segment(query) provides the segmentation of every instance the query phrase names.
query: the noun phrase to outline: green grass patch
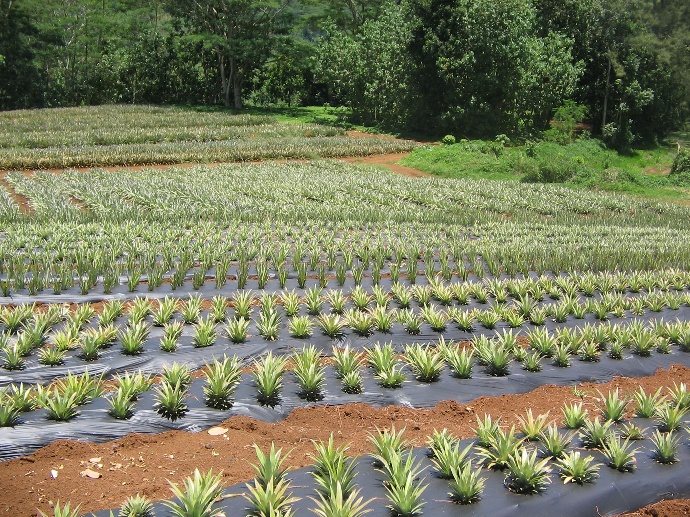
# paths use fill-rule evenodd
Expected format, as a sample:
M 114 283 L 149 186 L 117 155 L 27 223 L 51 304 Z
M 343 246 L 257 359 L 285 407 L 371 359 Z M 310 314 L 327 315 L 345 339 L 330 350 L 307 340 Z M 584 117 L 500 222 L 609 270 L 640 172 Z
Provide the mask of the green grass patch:
M 609 191 L 668 200 L 690 200 L 690 179 L 680 176 L 675 177 L 667 175 L 676 153 L 676 141 L 686 142 L 687 134 L 674 134 L 667 142 L 652 148 L 636 150 L 623 154 L 608 149 L 597 139 L 581 139 L 567 145 L 561 145 L 549 142 L 531 142 L 518 146 L 506 147 L 497 142 L 477 141 L 461 141 L 453 145 L 425 146 L 414 150 L 410 156 L 400 163 L 441 177 L 456 178 L 481 178 L 539 183 L 555 183 L 574 188 Z

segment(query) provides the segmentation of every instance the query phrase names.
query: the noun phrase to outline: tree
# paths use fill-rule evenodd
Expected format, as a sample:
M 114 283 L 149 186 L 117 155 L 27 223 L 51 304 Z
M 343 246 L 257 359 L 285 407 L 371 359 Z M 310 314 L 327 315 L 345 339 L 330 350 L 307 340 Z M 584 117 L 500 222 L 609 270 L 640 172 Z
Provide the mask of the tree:
M 338 104 L 349 106 L 356 121 L 369 125 L 377 124 L 389 127 L 398 127 L 406 123 L 411 102 L 408 85 L 408 72 L 412 65 L 405 49 L 411 37 L 410 27 L 400 6 L 390 3 L 378 19 L 364 21 L 356 34 L 340 30 L 333 24 L 326 29 L 327 37 L 322 40 L 316 52 L 315 67 L 315 77 L 328 85 L 329 100 Z
M 0 0 L 0 109 L 26 108 L 42 104 L 41 72 L 35 65 L 34 61 L 36 49 L 33 42 L 37 33 L 36 22 L 25 2 L 20 0 Z
M 185 25 L 188 33 L 203 43 L 204 47 L 212 50 L 216 56 L 220 79 L 223 102 L 228 107 L 232 105 L 239 110 L 243 105 L 243 87 L 245 80 L 254 68 L 258 68 L 266 62 L 273 52 L 284 40 L 289 30 L 291 17 L 287 8 L 291 0 L 172 0 L 168 5 L 167 10 Z
M 415 67 L 412 71 L 412 83 L 418 93 L 419 102 L 415 117 L 421 129 L 432 127 L 438 132 L 473 134 L 493 136 L 499 133 L 527 132 L 545 127 L 554 108 L 573 93 L 580 71 L 579 65 L 574 64 L 571 55 L 572 41 L 565 36 L 548 31 L 542 36 L 536 34 L 536 12 L 530 0 L 409 0 L 413 37 L 409 47 Z

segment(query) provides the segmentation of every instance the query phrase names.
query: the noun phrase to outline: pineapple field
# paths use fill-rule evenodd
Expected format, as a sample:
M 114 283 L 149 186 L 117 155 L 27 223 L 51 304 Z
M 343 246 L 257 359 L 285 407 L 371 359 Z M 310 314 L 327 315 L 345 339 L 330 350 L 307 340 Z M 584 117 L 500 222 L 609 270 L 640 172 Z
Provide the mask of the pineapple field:
M 336 158 L 408 152 L 418 143 L 352 134 L 324 125 L 279 123 L 270 116 L 182 111 L 176 108 L 108 107 L 0 113 L 0 475 L 4 488 L 0 503 L 13 516 L 356 516 L 617 515 L 663 500 L 690 497 L 690 231 L 690 206 L 562 187 L 486 180 L 403 176 L 375 166 L 347 163 Z

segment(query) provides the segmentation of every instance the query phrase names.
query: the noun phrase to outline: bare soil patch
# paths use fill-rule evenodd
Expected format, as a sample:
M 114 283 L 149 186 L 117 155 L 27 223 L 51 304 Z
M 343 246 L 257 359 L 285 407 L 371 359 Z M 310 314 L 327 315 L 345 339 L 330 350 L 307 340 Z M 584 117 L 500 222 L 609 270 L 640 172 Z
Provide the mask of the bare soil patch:
M 616 378 L 607 383 L 585 383 L 575 387 L 543 386 L 527 394 L 480 398 L 468 404 L 445 401 L 430 409 L 415 409 L 398 406 L 374 408 L 365 404 L 349 404 L 341 406 L 324 406 L 298 409 L 282 422 L 271 424 L 246 417 L 233 417 L 218 426 L 228 430 L 224 435 L 213 436 L 206 432 L 193 433 L 173 431 L 157 435 L 133 434 L 121 439 L 99 444 L 59 440 L 29 456 L 0 464 L 0 475 L 4 489 L 0 494 L 0 506 L 6 516 L 38 516 L 38 508 L 46 513 L 57 500 L 81 504 L 81 512 L 120 507 L 126 497 L 140 493 L 154 499 L 166 499 L 171 496 L 168 481 L 179 483 L 196 469 L 222 471 L 224 485 L 232 485 L 250 480 L 255 474 L 249 463 L 255 461 L 254 442 L 264 450 L 273 442 L 285 451 L 291 451 L 286 463 L 291 468 L 302 468 L 312 463 L 309 456 L 313 451 L 311 440 L 327 440 L 332 431 L 338 444 L 349 443 L 352 456 L 369 453 L 367 435 L 379 427 L 406 427 L 406 436 L 418 445 L 423 445 L 426 437 L 435 429 L 447 428 L 461 438 L 473 437 L 477 417 L 488 413 L 506 425 L 516 424 L 529 407 L 536 414 L 548 412 L 556 420 L 561 420 L 560 409 L 565 403 L 580 400 L 594 413 L 599 406 L 599 393 L 619 388 L 622 394 L 630 393 L 641 386 L 648 392 L 680 382 L 690 382 L 690 368 L 675 365 L 667 370 L 659 370 L 655 375 L 638 379 Z M 638 513 L 630 515 L 686 515 L 687 504 L 664 502 L 660 508 L 673 513 Z M 102 477 L 94 479 L 80 475 L 87 469 L 98 472 Z

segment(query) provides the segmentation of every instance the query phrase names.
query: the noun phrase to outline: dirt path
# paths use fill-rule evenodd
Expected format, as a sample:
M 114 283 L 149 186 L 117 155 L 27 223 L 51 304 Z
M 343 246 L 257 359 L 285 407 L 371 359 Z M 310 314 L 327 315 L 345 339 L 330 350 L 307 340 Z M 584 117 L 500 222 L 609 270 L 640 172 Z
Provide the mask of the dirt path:
M 130 435 L 122 439 L 100 444 L 59 440 L 29 456 L 0 464 L 0 478 L 4 484 L 0 496 L 0 513 L 14 517 L 37 516 L 37 508 L 48 513 L 52 501 L 80 503 L 82 512 L 118 507 L 129 496 L 139 493 L 153 499 L 165 499 L 171 496 L 168 481 L 179 483 L 195 469 L 223 471 L 223 484 L 231 485 L 247 481 L 255 475 L 249 463 L 255 461 L 254 442 L 264 450 L 273 442 L 285 451 L 292 450 L 287 461 L 289 468 L 300 468 L 311 464 L 309 456 L 313 451 L 311 439 L 326 440 L 332 431 L 338 444 L 349 443 L 352 456 L 369 453 L 367 435 L 379 427 L 406 427 L 406 437 L 421 446 L 434 429 L 447 428 L 460 438 L 473 437 L 477 416 L 490 415 L 511 426 L 530 407 L 535 415 L 549 412 L 554 419 L 560 419 L 560 408 L 566 403 L 581 399 L 593 414 L 598 406 L 598 392 L 619 388 L 624 395 L 641 386 L 648 392 L 680 382 L 690 383 L 690 368 L 674 365 L 668 370 L 659 370 L 655 375 L 639 379 L 617 378 L 607 383 L 587 383 L 574 387 L 543 386 L 527 394 L 480 398 L 468 404 L 443 401 L 431 409 L 417 410 L 399 406 L 376 408 L 363 404 L 354 404 L 296 409 L 285 421 L 271 424 L 244 417 L 233 417 L 220 425 L 228 431 L 224 435 L 212 436 L 208 432 L 193 433 L 174 431 L 156 435 Z M 676 507 L 681 512 L 689 506 L 680 500 L 675 507 L 664 502 L 664 511 Z M 95 480 L 79 474 L 88 468 L 102 476 Z M 659 513 L 668 517 L 675 517 L 683 513 Z M 634 515 L 658 515 L 654 513 L 638 513 Z

